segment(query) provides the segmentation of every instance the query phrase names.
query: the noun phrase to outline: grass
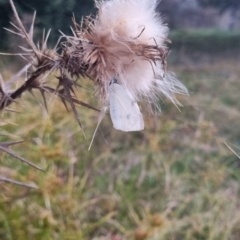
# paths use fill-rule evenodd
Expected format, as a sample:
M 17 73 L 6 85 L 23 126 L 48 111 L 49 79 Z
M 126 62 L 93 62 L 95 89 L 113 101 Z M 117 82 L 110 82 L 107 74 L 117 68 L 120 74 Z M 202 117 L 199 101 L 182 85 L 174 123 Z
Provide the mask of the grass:
M 190 30 L 177 30 L 170 32 L 169 38 L 171 39 L 173 43 L 170 48 L 176 49 L 180 49 L 182 48 L 187 49 L 190 51 L 196 51 L 197 49 L 201 52 L 214 53 L 221 52 L 224 50 L 239 51 L 240 45 L 240 31 L 226 31 L 214 29 L 192 29 Z
M 180 240 L 236 240 L 240 239 L 240 215 L 239 211 L 240 175 L 239 160 L 222 142 L 226 142 L 239 153 L 240 133 L 239 117 L 240 113 L 239 91 L 240 87 L 239 77 L 240 71 L 238 62 L 227 59 L 223 61 L 215 61 L 211 64 L 185 65 L 176 65 L 172 68 L 189 89 L 191 93 L 189 97 L 178 96 L 184 107 L 180 112 L 169 102 L 161 103 L 162 111 L 156 119 L 145 114 L 145 131 L 126 134 L 113 129 L 109 116 L 105 117 L 94 141 L 91 151 L 87 150 L 97 122 L 98 113 L 85 109 L 79 109 L 87 139 L 84 138 L 72 114 L 67 113 L 61 103 L 54 99 L 48 113 L 29 95 L 24 96 L 23 101 L 14 108 L 24 113 L 20 114 L 7 113 L 4 117 L 6 124 L 1 127 L 1 140 L 12 140 L 27 139 L 25 143 L 12 147 L 17 153 L 46 169 L 46 172 L 39 172 L 5 154 L 0 153 L 0 174 L 24 182 L 34 182 L 39 186 L 39 190 L 32 190 L 17 186 L 0 182 L 0 240 L 26 239 L 45 240 L 85 240 L 89 239 L 100 240 Z M 82 98 L 96 104 L 96 99 L 84 89 L 81 94 Z

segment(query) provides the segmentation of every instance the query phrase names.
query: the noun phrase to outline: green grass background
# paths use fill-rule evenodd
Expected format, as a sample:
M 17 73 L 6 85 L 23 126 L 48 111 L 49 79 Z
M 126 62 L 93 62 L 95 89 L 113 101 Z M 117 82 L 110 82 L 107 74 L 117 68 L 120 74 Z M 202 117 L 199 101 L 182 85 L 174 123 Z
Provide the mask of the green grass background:
M 217 53 L 217 58 L 212 54 L 192 52 L 189 57 L 185 47 L 170 54 L 169 70 L 174 71 L 178 77 L 190 90 L 190 96 L 177 96 L 184 106 L 179 112 L 168 100 L 160 101 L 162 112 L 153 118 L 144 107 L 145 131 L 133 133 L 125 133 L 114 130 L 109 116 L 106 115 L 96 136 L 90 151 L 87 150 L 98 119 L 98 113 L 82 107 L 78 109 L 87 139 L 84 138 L 72 114 L 67 112 L 59 100 L 50 97 L 49 113 L 38 103 L 42 100 L 36 92 L 37 100 L 28 93 L 20 101 L 10 107 L 22 113 L 4 113 L 1 118 L 0 141 L 27 139 L 27 141 L 11 149 L 45 169 L 45 172 L 40 172 L 3 153 L 0 153 L 0 174 L 13 179 L 28 183 L 37 183 L 39 190 L 30 189 L 0 182 L 0 240 L 85 240 L 89 239 L 100 240 L 211 240 L 240 240 L 240 191 L 240 160 L 222 142 L 226 142 L 240 154 L 240 103 L 239 99 L 240 81 L 240 63 L 236 56 L 231 58 Z M 84 89 L 78 92 L 79 99 L 100 107 L 97 100 L 93 95 L 89 84 L 83 80 L 88 91 Z M 3 62 L 2 67 L 3 75 L 7 78 L 11 74 Z

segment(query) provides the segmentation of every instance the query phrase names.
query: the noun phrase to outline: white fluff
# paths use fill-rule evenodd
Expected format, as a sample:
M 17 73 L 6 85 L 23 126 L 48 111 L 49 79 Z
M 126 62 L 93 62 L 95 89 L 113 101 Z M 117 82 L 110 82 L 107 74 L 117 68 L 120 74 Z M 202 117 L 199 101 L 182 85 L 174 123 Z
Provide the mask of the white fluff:
M 99 55 L 101 55 L 101 65 L 98 75 L 103 88 L 104 95 L 108 100 L 108 94 L 107 90 L 110 82 L 115 76 L 118 80 L 118 83 L 126 87 L 134 97 L 136 99 L 142 99 L 142 96 L 155 100 L 158 93 L 162 94 L 171 100 L 175 104 L 179 104 L 175 97 L 174 93 L 187 93 L 186 88 L 175 78 L 164 72 L 164 67 L 160 58 L 153 61 L 147 57 L 142 55 L 143 51 L 142 46 L 157 46 L 166 50 L 165 43 L 168 33 L 168 27 L 163 23 L 159 13 L 155 11 L 159 0 L 108 0 L 106 1 L 96 1 L 96 5 L 99 9 L 97 17 L 93 22 L 91 28 L 92 41 L 94 41 L 95 46 L 99 46 Z

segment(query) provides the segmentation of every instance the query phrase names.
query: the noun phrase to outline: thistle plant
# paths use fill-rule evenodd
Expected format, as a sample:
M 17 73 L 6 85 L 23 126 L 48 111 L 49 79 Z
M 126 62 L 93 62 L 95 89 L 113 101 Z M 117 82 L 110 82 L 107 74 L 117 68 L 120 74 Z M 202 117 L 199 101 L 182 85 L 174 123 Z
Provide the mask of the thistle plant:
M 178 107 L 180 104 L 174 94 L 187 94 L 187 89 L 175 78 L 174 74 L 166 71 L 169 50 L 166 44 L 171 41 L 167 39 L 168 28 L 163 22 L 156 8 L 159 0 L 125 0 L 95 1 L 98 12 L 96 16 L 86 17 L 81 23 L 77 23 L 73 16 L 72 35 L 68 36 L 62 33 L 54 48 L 48 48 L 47 44 L 50 32 L 44 33 L 40 44 L 35 44 L 33 40 L 34 24 L 36 13 L 34 13 L 32 23 L 29 30 L 24 27 L 14 5 L 13 0 L 9 0 L 17 23 L 12 25 L 15 30 L 7 30 L 21 37 L 26 41 L 28 48 L 21 47 L 22 52 L 17 54 L 26 60 L 27 65 L 9 81 L 4 81 L 1 77 L 0 94 L 0 111 L 10 111 L 9 107 L 14 101 L 19 101 L 22 95 L 33 90 L 37 90 L 41 93 L 46 110 L 48 106 L 46 99 L 47 94 L 58 96 L 66 107 L 70 107 L 84 135 L 80 116 L 76 109 L 77 105 L 104 113 L 109 108 L 109 87 L 112 83 L 113 79 L 117 79 L 117 83 L 127 89 L 134 102 L 146 101 L 158 106 L 158 99 L 161 94 L 171 100 Z M 79 92 L 81 87 L 80 81 L 82 77 L 89 79 L 95 85 L 97 95 L 102 103 L 102 109 L 97 108 L 77 98 L 74 92 Z M 15 154 L 7 146 L 12 144 L 0 143 L 0 149 L 14 156 L 30 165 L 28 161 Z M 29 76 L 20 87 L 14 88 L 20 76 L 27 71 Z M 46 81 L 52 72 L 57 73 L 57 85 Z

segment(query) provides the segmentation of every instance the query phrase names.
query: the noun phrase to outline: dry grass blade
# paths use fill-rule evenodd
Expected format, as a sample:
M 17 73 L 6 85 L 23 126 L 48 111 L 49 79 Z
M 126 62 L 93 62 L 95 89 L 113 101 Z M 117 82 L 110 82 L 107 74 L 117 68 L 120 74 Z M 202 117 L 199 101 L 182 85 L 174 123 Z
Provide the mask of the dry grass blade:
M 17 111 L 13 109 L 7 108 L 5 108 L 4 111 L 16 113 L 23 113 L 18 111 Z
M 36 185 L 24 183 L 14 180 L 1 176 L 0 177 L 0 181 L 1 181 L 17 185 L 24 187 L 35 189 L 39 189 Z
M 4 142 L 0 143 L 1 146 L 7 148 L 10 146 L 25 142 L 25 140 L 21 140 L 19 141 L 14 141 Z
M 98 121 L 97 125 L 95 130 L 91 141 L 89 146 L 88 150 L 90 150 L 95 137 L 97 131 L 103 119 L 106 114 L 107 110 L 107 107 L 104 107 L 100 112 L 99 114 Z
M 231 152 L 237 157 L 238 157 L 239 160 L 240 158 L 240 156 L 228 145 L 225 141 L 224 143 Z

